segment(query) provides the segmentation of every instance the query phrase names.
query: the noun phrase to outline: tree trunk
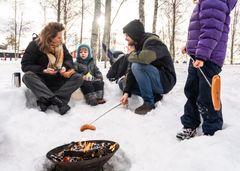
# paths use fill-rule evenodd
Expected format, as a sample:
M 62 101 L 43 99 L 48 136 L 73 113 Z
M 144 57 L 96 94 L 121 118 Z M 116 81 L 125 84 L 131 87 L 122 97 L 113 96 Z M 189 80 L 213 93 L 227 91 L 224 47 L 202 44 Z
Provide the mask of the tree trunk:
M 68 23 L 67 18 L 68 12 L 67 7 L 68 3 L 67 0 L 64 0 L 64 4 L 63 9 L 64 13 L 63 20 L 65 26 L 64 37 L 64 41 L 66 44 L 66 39 L 67 35 L 66 37 L 67 34 L 67 30 L 66 32 L 67 28 L 67 23 Z
M 102 60 L 104 60 L 105 61 L 104 66 L 104 68 L 106 68 L 107 58 L 107 52 L 110 46 L 110 42 L 111 26 L 111 0 L 106 0 L 105 3 L 105 22 L 104 29 L 103 42 L 106 46 L 106 53 L 103 52 L 102 55 Z
M 17 4 L 16 0 L 15 0 L 15 4 L 14 8 L 15 12 L 14 25 L 14 40 L 15 38 L 14 42 L 15 40 L 14 45 L 14 52 L 15 56 L 14 56 L 16 60 L 17 54 L 16 55 L 17 47 Z M 10 60 L 13 60 L 11 58 L 10 56 Z
M 230 53 L 230 64 L 233 64 L 234 62 L 234 48 L 236 33 L 236 28 L 238 20 L 238 12 L 239 14 L 237 7 L 235 7 L 233 17 L 231 32 L 231 38 Z
M 98 54 L 100 54 L 100 48 L 99 47 L 101 46 L 98 46 L 98 38 L 100 38 L 99 33 L 100 35 L 100 29 L 98 21 L 98 17 L 100 16 L 101 12 L 101 4 L 100 0 L 95 0 L 95 2 L 94 17 L 92 25 L 91 42 L 92 52 L 94 59 L 95 63 L 97 58 L 100 59 L 100 55 L 98 57 Z M 99 42 L 100 44 L 100 41 Z
M 21 18 L 19 30 L 18 37 L 17 51 L 17 57 L 19 57 L 19 51 L 20 47 L 21 37 L 23 25 L 23 13 L 21 13 Z
M 155 0 L 154 7 L 153 23 L 152 28 L 152 33 L 156 34 L 156 25 L 157 21 L 158 9 L 158 0 Z
M 57 9 L 57 22 L 60 22 L 61 10 L 61 0 L 58 0 Z
M 174 0 L 173 5 L 172 3 L 173 7 L 172 5 L 173 12 L 172 16 L 173 14 L 172 25 L 172 33 L 171 40 L 172 38 L 171 43 L 172 49 L 171 47 L 172 52 L 171 50 L 173 61 L 175 61 L 175 38 L 176 24 L 176 0 Z
M 145 0 L 139 0 L 139 17 L 140 21 L 144 24 L 142 25 L 145 25 L 145 13 L 144 8 Z
M 82 11 L 81 15 L 82 13 L 81 18 L 81 25 L 80 38 L 80 43 L 82 43 L 83 35 L 83 28 L 84 14 L 84 0 L 82 0 Z

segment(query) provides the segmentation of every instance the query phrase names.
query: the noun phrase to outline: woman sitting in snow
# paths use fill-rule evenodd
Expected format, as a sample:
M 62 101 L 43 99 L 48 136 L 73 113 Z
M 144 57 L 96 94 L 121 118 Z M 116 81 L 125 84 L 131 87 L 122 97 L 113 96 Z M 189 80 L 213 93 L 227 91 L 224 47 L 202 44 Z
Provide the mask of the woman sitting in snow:
M 102 74 L 99 69 L 94 62 L 92 55 L 91 47 L 85 44 L 82 44 L 78 47 L 77 52 L 77 61 L 74 63 L 76 71 L 81 74 L 85 76 L 83 76 L 84 81 L 81 87 L 80 88 L 85 98 L 87 104 L 94 106 L 105 103 L 105 100 L 103 99 L 104 91 L 104 85 L 103 78 Z
M 64 44 L 62 44 L 62 35 L 64 27 L 61 23 L 51 22 L 44 27 L 40 34 L 38 38 L 29 43 L 28 47 L 26 49 L 21 62 L 22 67 L 22 71 L 26 73 L 23 75 L 23 81 L 28 88 L 32 90 L 32 91 L 37 98 L 37 103 L 41 111 L 46 111 L 50 105 L 56 105 L 58 108 L 58 112 L 62 115 L 66 113 L 70 108 L 67 103 L 69 102 L 71 95 L 78 87 L 82 85 L 83 79 L 80 75 L 75 73 L 72 58 Z

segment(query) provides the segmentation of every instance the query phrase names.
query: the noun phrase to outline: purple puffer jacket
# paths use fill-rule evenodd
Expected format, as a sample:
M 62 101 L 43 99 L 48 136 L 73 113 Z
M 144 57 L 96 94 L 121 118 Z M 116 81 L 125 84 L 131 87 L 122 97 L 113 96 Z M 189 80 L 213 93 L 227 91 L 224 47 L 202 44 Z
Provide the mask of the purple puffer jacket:
M 188 55 L 193 55 L 202 60 L 206 61 L 208 60 L 222 67 L 225 58 L 228 38 L 230 19 L 230 13 L 236 4 L 237 0 L 199 0 L 199 2 L 196 6 L 192 14 L 190 21 L 188 32 L 188 39 L 186 47 Z

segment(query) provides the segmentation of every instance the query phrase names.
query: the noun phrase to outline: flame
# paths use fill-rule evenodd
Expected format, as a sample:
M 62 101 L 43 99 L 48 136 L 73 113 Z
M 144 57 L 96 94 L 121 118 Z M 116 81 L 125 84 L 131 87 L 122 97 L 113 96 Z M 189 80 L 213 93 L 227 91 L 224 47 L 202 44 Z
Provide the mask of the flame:
M 89 159 L 102 157 L 108 153 L 110 153 L 114 152 L 118 148 L 117 143 L 111 144 L 113 143 L 109 143 L 101 142 L 102 143 L 94 142 L 88 142 L 84 141 L 86 142 L 78 142 L 69 144 L 65 149 L 57 154 L 52 156 L 53 160 L 57 161 L 70 162 L 74 162 Z M 81 155 L 77 156 L 65 156 L 64 151 L 67 151 L 80 152 Z

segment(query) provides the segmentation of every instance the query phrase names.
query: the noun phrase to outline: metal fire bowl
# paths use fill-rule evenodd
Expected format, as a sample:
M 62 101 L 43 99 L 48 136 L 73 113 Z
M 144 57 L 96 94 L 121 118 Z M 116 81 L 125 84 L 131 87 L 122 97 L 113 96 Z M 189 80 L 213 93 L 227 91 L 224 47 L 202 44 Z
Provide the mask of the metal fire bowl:
M 101 171 L 103 166 L 114 154 L 118 149 L 119 148 L 119 144 L 115 142 L 106 140 L 90 140 L 88 141 L 80 141 L 83 142 L 93 142 L 98 144 L 103 143 L 107 143 L 116 144 L 115 150 L 114 151 L 103 156 L 98 158 L 94 158 L 87 160 L 83 160 L 75 162 L 63 161 L 58 162 L 58 161 L 53 160 L 53 157 L 52 159 L 51 155 L 55 155 L 67 148 L 70 144 L 74 143 L 78 143 L 76 142 L 72 142 L 68 144 L 63 145 L 55 148 L 49 151 L 46 155 L 47 158 L 54 163 L 59 170 L 68 171 Z

